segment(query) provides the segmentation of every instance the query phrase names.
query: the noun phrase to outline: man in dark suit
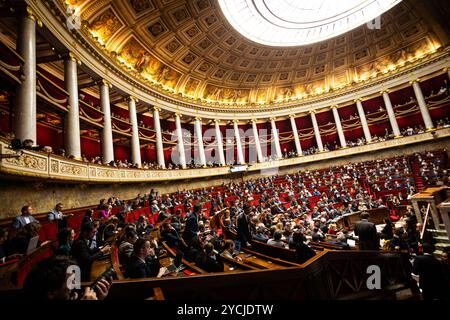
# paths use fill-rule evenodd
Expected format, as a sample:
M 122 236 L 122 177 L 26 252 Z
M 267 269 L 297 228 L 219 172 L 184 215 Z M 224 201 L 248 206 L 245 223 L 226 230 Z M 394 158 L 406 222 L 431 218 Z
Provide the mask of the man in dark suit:
M 131 258 L 128 266 L 126 269 L 126 273 L 127 277 L 136 279 L 140 278 L 159 277 L 165 272 L 165 268 L 161 268 L 159 260 L 155 253 L 155 251 L 150 241 L 146 239 L 141 238 L 136 241 L 134 245 L 134 253 Z
M 419 286 L 422 290 L 422 295 L 424 300 L 444 300 L 449 298 L 448 287 L 448 279 L 446 274 L 445 274 L 443 266 L 439 260 L 432 255 L 434 250 L 432 245 L 428 243 L 423 243 L 423 250 L 424 254 L 416 256 L 415 260 L 414 260 L 412 273 L 419 276 Z
M 355 232 L 355 235 L 359 237 L 359 246 L 360 250 L 379 250 L 379 240 L 375 224 L 368 221 L 369 213 L 363 212 L 361 215 L 361 221 L 356 224 L 354 232 Z
M 240 213 L 237 219 L 237 240 L 240 241 L 242 246 L 250 246 L 249 240 L 250 241 L 252 237 L 251 235 L 249 223 L 248 216 L 250 212 L 250 207 L 248 204 L 244 204 L 244 211 Z
M 93 262 L 102 256 L 102 254 L 109 253 L 110 249 L 110 246 L 106 246 L 100 249 L 92 249 L 89 247 L 89 243 L 92 238 L 95 234 L 96 230 L 93 223 L 87 223 L 82 226 L 80 235 L 78 238 L 72 245 L 71 250 L 71 254 L 74 259 L 76 259 L 81 270 L 81 281 L 89 281 L 90 279 L 91 268 Z
M 198 238 L 199 229 L 198 222 L 198 218 L 202 208 L 200 203 L 198 203 L 194 205 L 194 207 L 193 212 L 187 217 L 184 231 L 183 236 L 184 239 L 187 245 L 196 249 L 200 249 L 200 246 Z

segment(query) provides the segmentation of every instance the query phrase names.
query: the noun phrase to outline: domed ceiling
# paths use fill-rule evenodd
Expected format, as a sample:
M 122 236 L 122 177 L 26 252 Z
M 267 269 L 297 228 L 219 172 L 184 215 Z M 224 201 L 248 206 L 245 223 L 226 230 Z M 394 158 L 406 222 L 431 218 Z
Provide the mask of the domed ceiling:
M 150 86 L 177 98 L 198 103 L 217 103 L 232 108 L 239 108 L 247 104 L 269 104 L 299 100 L 332 91 L 344 90 L 349 86 L 365 82 L 369 79 L 389 73 L 437 50 L 442 45 L 430 27 L 406 1 L 401 2 L 381 16 L 381 29 L 377 30 L 364 25 L 328 40 L 306 46 L 284 47 L 274 47 L 253 42 L 242 35 L 228 22 L 219 5 L 219 0 L 60 0 L 66 4 L 74 6 L 80 15 L 87 31 L 97 43 L 107 51 L 115 61 Z M 362 3 L 371 1 L 355 1 Z

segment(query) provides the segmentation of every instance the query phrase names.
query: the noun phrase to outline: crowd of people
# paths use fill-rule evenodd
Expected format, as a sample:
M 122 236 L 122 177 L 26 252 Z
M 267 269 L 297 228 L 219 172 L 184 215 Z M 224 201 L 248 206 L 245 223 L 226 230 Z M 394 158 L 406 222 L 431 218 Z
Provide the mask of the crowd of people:
M 387 207 L 389 199 L 376 194 L 385 190 L 395 197 L 405 199 L 416 191 L 408 157 L 355 163 L 321 170 L 306 170 L 278 177 L 265 177 L 198 190 L 184 190 L 162 196 L 153 190 L 149 194 L 138 195 L 135 200 L 124 201 L 115 197 L 101 200 L 97 208 L 99 215 L 95 220 L 91 209 L 86 212 L 79 234 L 65 223 L 70 216 L 63 213 L 63 204 L 59 203 L 48 214 L 47 219 L 58 223 L 58 257 L 55 263 L 64 265 L 74 260 L 81 269 L 81 280 L 89 281 L 92 262 L 111 252 L 108 240 L 121 230 L 121 238 L 117 241 L 120 261 L 127 278 L 163 277 L 167 270 L 159 264 L 160 257 L 166 253 L 161 244 L 163 240 L 172 248 L 181 252 L 186 260 L 194 262 L 207 272 L 219 272 L 224 270 L 222 255 L 234 258 L 234 242 L 225 240 L 222 232 L 212 227 L 210 218 L 221 212 L 224 228 L 236 233 L 237 239 L 243 247 L 250 246 L 253 241 L 261 241 L 273 246 L 295 250 L 298 262 L 302 263 L 315 255 L 308 243 L 322 242 L 349 249 L 349 240 L 359 238 L 359 246 L 363 249 L 380 250 L 380 238 L 385 240 L 384 250 L 408 250 L 415 255 L 421 255 L 433 249 L 435 242 L 431 234 L 425 233 L 424 237 L 419 236 L 422 225 L 418 224 L 411 207 L 402 215 L 391 214 L 382 230 L 378 232 L 374 226 L 356 227 L 354 233 L 347 229 L 338 229 L 337 222 L 343 215 Z M 39 234 L 39 221 L 34 218 L 32 206 L 24 206 L 20 215 L 14 219 L 10 233 L 5 235 L 6 229 L 1 230 L 0 252 L 4 260 L 24 254 L 29 240 Z M 436 178 L 448 181 L 444 160 L 429 152 L 414 155 L 424 170 L 431 170 L 434 184 Z M 141 215 L 136 222 L 127 223 L 125 217 L 127 212 L 142 208 L 148 204 L 152 214 L 158 214 L 158 221 L 150 222 L 147 216 Z M 85 298 L 102 297 L 110 282 L 105 280 L 94 290 L 78 295 Z M 32 288 L 41 281 L 32 279 L 26 282 L 26 288 Z M 160 238 L 154 238 L 152 232 L 155 227 L 154 222 L 160 229 Z M 362 215 L 362 222 L 369 224 L 370 217 Z M 116 215 L 111 215 L 114 207 L 122 208 Z

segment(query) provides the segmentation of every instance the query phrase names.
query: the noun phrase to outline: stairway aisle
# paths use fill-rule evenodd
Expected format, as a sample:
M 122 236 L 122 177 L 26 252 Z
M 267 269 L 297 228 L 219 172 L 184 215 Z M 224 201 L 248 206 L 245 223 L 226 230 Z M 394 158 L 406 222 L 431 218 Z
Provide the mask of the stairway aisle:
M 417 192 L 421 192 L 424 188 L 424 181 L 422 176 L 420 173 L 420 166 L 418 162 L 417 164 L 417 160 L 415 156 L 410 156 L 408 160 L 409 160 L 410 165 L 413 177 L 414 182 L 416 189 Z

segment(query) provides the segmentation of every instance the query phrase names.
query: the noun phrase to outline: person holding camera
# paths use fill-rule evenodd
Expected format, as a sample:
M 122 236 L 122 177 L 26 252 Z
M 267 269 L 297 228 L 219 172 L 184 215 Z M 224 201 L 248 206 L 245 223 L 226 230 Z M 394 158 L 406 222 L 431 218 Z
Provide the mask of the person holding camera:
M 75 275 L 70 271 L 76 262 L 65 256 L 55 256 L 43 260 L 33 267 L 26 277 L 23 287 L 23 292 L 26 298 L 37 300 L 102 300 L 107 297 L 112 281 L 110 276 L 103 277 L 94 282 L 91 286 L 86 287 L 81 293 L 78 293 L 75 287 L 69 286 L 72 282 L 70 278 Z

